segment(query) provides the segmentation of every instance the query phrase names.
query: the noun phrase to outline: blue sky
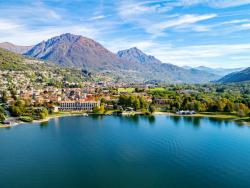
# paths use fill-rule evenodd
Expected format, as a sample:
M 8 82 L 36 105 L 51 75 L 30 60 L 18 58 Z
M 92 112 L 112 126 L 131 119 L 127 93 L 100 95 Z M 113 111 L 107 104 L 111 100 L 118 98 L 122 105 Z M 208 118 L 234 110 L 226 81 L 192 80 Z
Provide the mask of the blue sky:
M 202 65 L 212 67 L 245 67 L 250 66 L 250 0 L 143 0 L 66 0 L 62 1 L 58 0 L 31 1 L 27 0 L 0 0 L 0 42 L 8 41 L 20 45 L 32 45 L 57 35 L 68 33 L 79 34 L 96 40 L 113 52 L 124 49 L 136 46 L 148 54 L 153 55 L 165 63 L 171 63 L 182 66 L 184 65 L 195 66 Z

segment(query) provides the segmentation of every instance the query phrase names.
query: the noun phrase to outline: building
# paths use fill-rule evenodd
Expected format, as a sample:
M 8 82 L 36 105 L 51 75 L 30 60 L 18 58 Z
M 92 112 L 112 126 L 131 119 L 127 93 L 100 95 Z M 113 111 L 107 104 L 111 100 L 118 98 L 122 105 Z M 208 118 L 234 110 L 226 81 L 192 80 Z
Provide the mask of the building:
M 77 110 L 75 111 L 80 110 L 84 110 L 89 111 L 93 110 L 94 107 L 98 107 L 100 106 L 100 102 L 98 101 L 81 100 L 80 100 L 76 101 L 64 101 L 60 102 L 60 105 L 59 110 L 64 111 Z

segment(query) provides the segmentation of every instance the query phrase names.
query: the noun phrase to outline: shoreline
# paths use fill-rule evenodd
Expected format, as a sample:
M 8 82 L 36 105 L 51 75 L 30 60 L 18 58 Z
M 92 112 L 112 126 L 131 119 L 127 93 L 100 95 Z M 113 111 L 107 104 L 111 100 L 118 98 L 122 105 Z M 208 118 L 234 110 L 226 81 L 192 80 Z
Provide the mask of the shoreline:
M 3 128 L 9 128 L 17 126 L 24 124 L 28 124 L 39 123 L 47 122 L 52 119 L 63 117 L 83 116 L 85 114 L 83 113 L 78 113 L 68 112 L 70 113 L 60 114 L 54 114 L 50 115 L 45 119 L 38 120 L 34 120 L 31 122 L 26 122 L 18 120 L 20 121 L 18 122 L 16 122 L 10 125 L 0 124 L 0 129 Z
M 169 116 L 188 117 L 200 117 L 213 118 L 221 120 L 229 120 L 233 122 L 240 123 L 241 123 L 244 125 L 250 126 L 250 122 L 246 121 L 244 121 L 244 118 L 241 118 L 234 115 L 220 114 L 204 113 L 200 113 L 188 115 L 181 115 L 170 112 L 163 112 L 157 111 L 159 112 L 155 112 L 151 115 L 165 115 Z M 83 116 L 87 113 L 71 112 L 64 113 L 66 112 L 62 113 L 54 114 L 48 116 L 46 119 L 38 120 L 34 120 L 31 122 L 24 122 L 22 121 L 14 123 L 11 125 L 0 124 L 0 128 L 9 128 L 17 126 L 24 124 L 28 124 L 39 123 L 47 122 L 52 119 L 63 117 Z M 136 113 L 136 115 L 143 115 L 143 113 L 139 112 L 141 113 Z M 105 115 L 111 115 L 109 114 L 102 114 Z M 91 113 L 87 114 L 89 115 L 90 114 L 91 116 Z M 245 119 L 247 118 L 246 116 Z
M 243 121 L 248 118 L 249 120 L 249 117 L 245 117 L 241 118 L 235 115 L 225 114 L 218 114 L 206 112 L 202 113 L 199 113 L 187 115 L 181 115 L 170 112 L 156 112 L 153 114 L 158 115 L 167 115 L 171 116 L 186 117 L 194 117 L 213 118 L 221 120 L 227 120 L 238 123 L 241 123 L 245 125 L 250 126 L 250 122 L 248 121 Z

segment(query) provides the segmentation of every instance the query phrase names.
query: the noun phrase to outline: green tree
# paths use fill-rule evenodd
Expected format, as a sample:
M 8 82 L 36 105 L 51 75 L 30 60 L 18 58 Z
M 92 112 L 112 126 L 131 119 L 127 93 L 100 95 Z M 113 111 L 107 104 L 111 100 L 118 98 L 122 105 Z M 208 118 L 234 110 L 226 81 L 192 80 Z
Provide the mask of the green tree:
M 105 109 L 104 105 L 99 106 L 101 107 L 94 107 L 93 109 L 93 113 L 96 114 L 104 114 L 105 113 Z
M 8 92 L 4 91 L 3 90 L 1 99 L 3 103 L 6 103 L 8 99 L 7 93 Z
M 99 114 L 104 114 L 105 110 L 105 109 L 104 105 L 101 105 L 99 109 Z
M 47 117 L 45 113 L 41 112 L 39 114 L 39 118 L 41 119 L 45 119 Z
M 152 104 L 149 106 L 149 111 L 150 113 L 154 113 L 156 109 L 155 108 Z
M 224 109 L 225 112 L 233 112 L 234 110 L 234 104 L 230 101 L 228 101 Z
M 6 118 L 5 114 L 1 112 L 0 113 L 0 122 L 3 122 Z
M 220 99 L 222 100 L 217 101 L 217 108 L 219 112 L 224 112 L 224 109 L 227 103 L 228 102 L 224 99 Z
M 12 106 L 11 109 L 11 111 L 12 115 L 18 117 L 22 115 L 23 113 L 23 109 L 20 107 L 16 106 Z
M 48 108 L 44 108 L 41 110 L 41 114 L 42 112 L 45 116 L 46 117 L 47 117 L 49 113 L 47 109 Z
M 133 106 L 135 109 L 135 110 L 139 110 L 141 106 L 140 101 L 137 97 L 133 102 L 134 103 Z

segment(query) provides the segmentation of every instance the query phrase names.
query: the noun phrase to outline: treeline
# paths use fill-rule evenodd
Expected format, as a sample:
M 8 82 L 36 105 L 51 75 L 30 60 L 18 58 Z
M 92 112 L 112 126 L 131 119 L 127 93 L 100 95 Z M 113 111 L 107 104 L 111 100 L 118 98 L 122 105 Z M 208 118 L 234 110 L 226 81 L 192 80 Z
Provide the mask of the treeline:
M 29 120 L 32 121 L 34 119 L 43 119 L 47 118 L 47 117 L 49 113 L 47 109 L 48 108 L 42 107 L 36 107 L 38 108 L 32 107 L 30 106 L 25 103 L 25 101 L 21 100 L 17 100 L 10 106 L 10 110 L 9 108 L 11 114 L 16 117 L 25 117 L 24 120 L 25 118 L 28 122 Z
M 153 100 L 153 104 L 162 108 L 167 111 L 190 110 L 194 110 L 198 112 L 219 112 L 236 113 L 240 116 L 248 116 L 250 111 L 250 99 L 248 94 L 240 94 L 240 90 L 235 92 L 230 91 L 224 92 L 226 91 L 219 91 L 218 92 L 219 88 L 213 88 L 216 90 L 213 92 L 210 90 L 210 92 L 194 92 L 189 94 L 185 93 L 180 93 L 179 90 L 174 91 L 172 90 L 159 91 L 149 92 Z M 198 90 L 193 90 L 196 91 Z
M 118 102 L 118 105 L 120 105 L 124 107 L 131 107 L 135 109 L 135 110 L 144 109 L 148 109 L 149 105 L 149 104 L 145 99 L 145 98 L 141 96 L 127 95 L 120 95 Z
M 155 107 L 151 104 L 153 103 L 148 102 L 144 96 L 126 95 L 120 95 L 118 101 L 118 105 L 122 106 L 124 108 L 128 107 L 132 107 L 135 110 L 139 110 L 146 113 L 153 113 L 155 111 Z
M 7 115 L 4 108 L 1 106 L 0 107 L 0 123 L 3 123 L 6 118 Z

